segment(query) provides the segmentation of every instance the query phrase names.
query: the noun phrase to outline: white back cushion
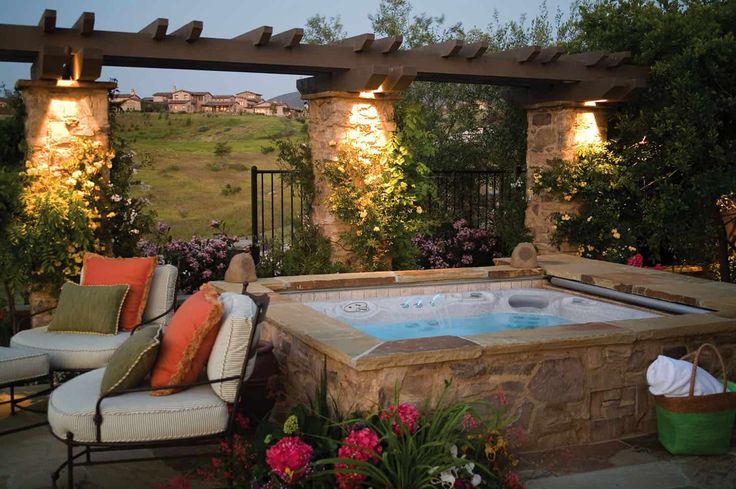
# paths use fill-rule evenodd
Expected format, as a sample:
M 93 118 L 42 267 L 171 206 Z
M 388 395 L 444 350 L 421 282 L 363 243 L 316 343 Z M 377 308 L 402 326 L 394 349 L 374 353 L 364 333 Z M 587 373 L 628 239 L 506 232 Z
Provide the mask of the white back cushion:
M 255 325 L 257 306 L 248 296 L 236 293 L 227 292 L 220 295 L 220 299 L 224 306 L 224 310 L 222 323 L 208 360 L 207 369 L 207 375 L 210 380 L 240 375 L 243 363 L 250 346 L 249 342 L 252 329 Z M 212 388 L 220 398 L 229 403 L 233 403 L 237 392 L 238 380 L 212 384 Z M 251 375 L 255 364 L 255 355 L 249 360 L 244 381 Z M 258 330 L 253 340 L 253 349 L 258 340 Z
M 155 269 L 149 290 L 149 294 L 143 316 L 143 321 L 147 321 L 164 313 L 171 305 L 175 299 L 178 270 L 174 265 L 167 264 L 165 265 L 158 265 Z M 173 311 L 152 323 L 155 324 L 165 326 L 170 320 L 173 315 Z

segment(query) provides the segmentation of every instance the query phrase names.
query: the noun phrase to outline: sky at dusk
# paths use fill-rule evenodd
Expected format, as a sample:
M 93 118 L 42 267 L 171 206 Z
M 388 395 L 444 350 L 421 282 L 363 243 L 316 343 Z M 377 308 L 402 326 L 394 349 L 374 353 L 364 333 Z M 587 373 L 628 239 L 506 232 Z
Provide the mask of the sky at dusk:
M 36 25 L 44 9 L 48 8 L 57 10 L 57 26 L 70 27 L 84 10 L 95 12 L 95 29 L 136 32 L 158 17 L 169 18 L 169 33 L 192 20 L 204 21 L 203 37 L 217 37 L 230 38 L 262 25 L 272 25 L 275 33 L 294 27 L 303 27 L 307 18 L 315 14 L 340 17 L 348 34 L 353 35 L 372 31 L 368 14 L 376 14 L 380 0 L 308 0 L 120 0 L 0 0 L 0 23 Z M 117 79 L 122 93 L 134 88 L 140 96 L 148 96 L 157 91 L 168 91 L 173 87 L 217 93 L 233 93 L 247 89 L 261 93 L 267 98 L 296 90 L 296 76 L 180 70 L 104 67 L 100 80 Z M 517 20 L 524 14 L 532 16 L 538 12 L 541 0 L 492 1 L 488 0 L 413 0 L 414 14 L 423 13 L 434 16 L 445 15 L 447 24 L 462 23 L 467 29 L 474 26 L 485 28 L 491 21 L 496 9 L 502 21 Z M 0 62 L 0 81 L 12 89 L 16 80 L 29 78 L 30 64 Z M 571 0 L 548 0 L 547 5 L 551 14 L 559 7 L 567 14 Z

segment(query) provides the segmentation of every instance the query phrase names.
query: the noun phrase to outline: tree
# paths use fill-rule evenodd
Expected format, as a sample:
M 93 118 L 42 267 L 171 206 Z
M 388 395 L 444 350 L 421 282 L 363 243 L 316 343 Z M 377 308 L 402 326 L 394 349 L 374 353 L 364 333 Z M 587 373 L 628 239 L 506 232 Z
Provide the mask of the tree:
M 304 31 L 304 40 L 309 43 L 316 44 L 328 44 L 338 41 L 347 37 L 347 35 L 343 28 L 343 24 L 341 23 L 340 16 L 330 17 L 329 18 L 317 14 L 307 19 Z
M 723 215 L 733 211 L 733 197 L 736 192 L 736 15 L 736 2 L 725 0 L 715 1 L 693 0 L 669 2 L 657 2 L 650 0 L 605 1 L 583 4 L 577 24 L 577 36 L 573 43 L 579 49 L 631 50 L 634 62 L 652 67 L 647 89 L 631 102 L 619 106 L 611 117 L 609 135 L 613 141 L 612 150 L 623 158 L 625 180 L 621 183 L 632 188 L 625 198 L 634 199 L 641 212 L 636 220 L 622 224 L 632 229 L 641 244 L 656 258 L 688 263 L 718 263 L 721 280 L 730 280 L 729 258 L 736 261 L 736 242 L 727 235 Z
M 232 151 L 232 147 L 226 142 L 219 142 L 215 144 L 213 152 L 216 157 L 223 159 L 229 155 L 230 155 Z

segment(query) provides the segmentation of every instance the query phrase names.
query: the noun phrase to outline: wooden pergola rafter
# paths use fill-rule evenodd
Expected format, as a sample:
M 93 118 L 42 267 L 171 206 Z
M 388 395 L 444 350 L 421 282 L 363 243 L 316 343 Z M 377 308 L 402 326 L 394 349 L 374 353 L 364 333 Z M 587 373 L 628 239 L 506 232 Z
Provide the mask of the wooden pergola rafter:
M 489 52 L 487 42 L 466 43 L 459 39 L 412 49 L 401 49 L 401 35 L 377 39 L 372 33 L 362 34 L 328 45 L 302 44 L 303 30 L 296 28 L 275 34 L 270 26 L 262 26 L 229 39 L 202 37 L 204 23 L 195 20 L 169 33 L 168 19 L 159 18 L 138 32 L 123 32 L 94 30 L 94 13 L 84 12 L 70 29 L 57 27 L 55 10 L 45 10 L 37 26 L 0 24 L 0 60 L 33 63 L 32 79 L 53 79 L 69 78 L 82 81 L 93 81 L 99 78 L 102 66 L 164 68 L 310 75 L 296 83 L 302 94 L 330 91 L 357 91 L 378 90 L 389 92 L 405 89 L 414 81 L 474 83 L 519 87 L 520 101 L 530 104 L 551 101 L 582 102 L 592 100 L 620 101 L 645 84 L 648 68 L 627 65 L 629 53 L 592 52 L 568 55 L 558 47 L 529 46 L 498 52 Z

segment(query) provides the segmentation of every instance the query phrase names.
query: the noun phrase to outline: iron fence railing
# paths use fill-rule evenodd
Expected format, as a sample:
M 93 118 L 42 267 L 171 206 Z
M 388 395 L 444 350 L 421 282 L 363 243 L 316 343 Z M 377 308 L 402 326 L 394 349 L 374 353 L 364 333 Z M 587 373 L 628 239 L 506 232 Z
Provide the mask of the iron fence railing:
M 251 246 L 255 260 L 259 261 L 265 247 L 279 247 L 282 251 L 288 248 L 303 225 L 309 212 L 297 182 L 293 181 L 290 170 L 262 170 L 255 166 L 251 167 Z M 431 176 L 434 186 L 434 192 L 422 205 L 430 219 L 450 221 L 461 218 L 466 219 L 471 227 L 492 229 L 495 216 L 501 206 L 510 174 L 504 171 L 490 170 L 458 170 L 456 171 L 436 171 Z

